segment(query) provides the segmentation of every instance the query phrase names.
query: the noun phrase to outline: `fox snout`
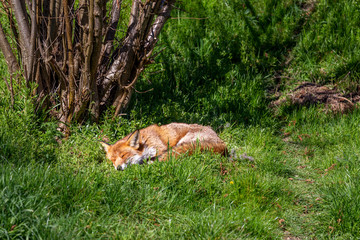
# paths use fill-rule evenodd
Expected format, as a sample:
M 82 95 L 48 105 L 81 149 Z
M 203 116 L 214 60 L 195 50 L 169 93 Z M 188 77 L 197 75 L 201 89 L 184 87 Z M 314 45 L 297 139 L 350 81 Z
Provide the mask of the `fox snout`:
M 127 164 L 120 164 L 116 166 L 114 163 L 114 166 L 117 171 L 118 170 L 123 171 L 127 166 Z
M 116 170 L 125 170 L 125 167 L 126 169 L 129 162 L 125 160 L 118 157 L 113 163 L 114 166 Z
M 126 169 L 128 165 L 137 164 L 143 164 L 144 162 L 142 156 L 138 155 L 135 155 L 125 160 L 118 158 L 113 164 L 116 170 L 124 170 Z

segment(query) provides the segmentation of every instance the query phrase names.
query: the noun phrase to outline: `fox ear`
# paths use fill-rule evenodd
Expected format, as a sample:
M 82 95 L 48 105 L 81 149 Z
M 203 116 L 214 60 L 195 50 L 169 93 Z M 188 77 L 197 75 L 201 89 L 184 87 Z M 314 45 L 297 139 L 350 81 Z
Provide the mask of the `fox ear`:
M 140 132 L 141 131 L 137 130 L 136 131 L 132 133 L 127 142 L 129 146 L 134 148 L 137 149 L 140 147 Z
M 100 142 L 106 152 L 108 152 L 109 149 L 111 145 L 108 144 L 104 142 Z

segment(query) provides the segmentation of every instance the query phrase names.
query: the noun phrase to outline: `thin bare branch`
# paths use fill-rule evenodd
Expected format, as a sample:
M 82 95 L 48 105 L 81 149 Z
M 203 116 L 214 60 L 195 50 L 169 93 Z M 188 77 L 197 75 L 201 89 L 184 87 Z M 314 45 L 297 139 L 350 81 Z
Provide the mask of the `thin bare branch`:
M 70 21 L 69 10 L 68 0 L 63 0 L 64 22 L 65 20 L 65 31 L 67 47 L 68 64 L 69 72 L 68 78 L 69 84 L 68 102 L 67 106 L 69 111 L 66 119 L 67 123 L 70 123 L 72 119 L 75 105 L 75 89 L 74 68 L 73 50 L 72 41 L 72 33 L 71 31 L 72 29 Z
M 16 27 L 17 27 L 14 20 L 13 12 L 11 8 L 11 6 L 9 2 L 5 0 L 1 0 L 2 4 L 8 18 L 9 24 L 10 24 L 10 28 L 12 32 L 15 42 L 17 50 L 19 57 L 21 54 L 21 50 L 19 40 L 19 36 L 18 31 Z
M 36 55 L 35 51 L 37 32 L 37 19 L 36 14 L 37 14 L 36 10 L 37 10 L 36 4 L 36 0 L 32 0 L 30 15 L 31 17 L 31 27 L 30 42 L 30 46 L 27 65 L 28 65 L 28 70 L 27 75 L 26 77 L 27 81 L 34 81 L 35 75 L 35 55 Z
M 2 52 L 4 56 L 7 63 L 8 68 L 11 75 L 13 75 L 20 70 L 17 60 L 6 37 L 2 26 L 0 22 L 0 49 Z
M 170 13 L 175 2 L 175 0 L 168 0 L 167 3 L 163 5 L 159 12 L 159 14 L 151 28 L 148 34 L 145 45 L 146 56 L 149 58 L 155 45 L 158 40 L 158 37 L 165 23 L 169 18 L 170 17 Z
M 99 106 L 100 106 L 98 90 L 96 82 L 97 78 L 96 75 L 98 68 L 101 50 L 102 48 L 102 41 L 103 19 L 103 12 L 102 5 L 105 3 L 101 0 L 95 0 L 94 3 L 93 34 L 94 34 L 93 39 L 93 50 L 91 55 L 90 70 L 90 86 L 92 90 L 90 111 L 91 110 L 93 120 L 97 122 L 99 118 Z
M 104 82 L 105 88 L 107 88 L 107 85 L 112 83 L 117 78 L 119 85 L 126 85 L 130 75 L 131 71 L 129 71 L 129 66 L 133 65 L 135 53 L 134 50 L 135 46 L 139 43 L 137 27 L 139 10 L 139 2 L 136 0 L 133 1 L 129 24 L 128 26 L 127 35 L 124 41 L 123 45 L 120 50 L 120 53 L 105 76 L 106 82 Z M 127 80 L 121 80 L 125 78 Z
M 109 57 L 113 48 L 113 43 L 120 16 L 121 7 L 122 1 L 114 0 L 112 6 L 110 23 L 107 29 L 105 36 L 104 43 L 100 59 L 100 64 L 103 65 L 107 65 Z
M 52 44 L 56 37 L 56 28 L 57 30 L 56 23 L 56 17 L 57 19 L 58 15 L 56 15 L 56 1 L 54 0 L 50 0 L 49 3 L 49 12 L 47 24 L 47 37 L 45 42 L 47 47 L 50 51 Z
M 29 43 L 30 35 L 31 35 L 30 32 L 29 21 L 27 17 L 26 9 L 24 5 L 24 2 L 20 0 L 12 0 L 12 4 L 15 15 L 19 29 L 20 34 L 22 41 L 22 48 L 30 48 L 30 41 Z

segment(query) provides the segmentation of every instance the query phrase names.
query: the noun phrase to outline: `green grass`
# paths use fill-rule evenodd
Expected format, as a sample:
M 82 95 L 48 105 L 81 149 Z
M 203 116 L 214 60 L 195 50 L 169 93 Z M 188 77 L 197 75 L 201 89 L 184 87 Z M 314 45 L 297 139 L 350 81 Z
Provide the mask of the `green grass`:
M 292 118 L 296 121 L 296 126 L 291 131 L 291 144 L 297 149 L 294 157 L 299 157 L 299 165 L 304 166 L 299 177 L 305 179 L 311 179 L 310 183 L 305 183 L 308 185 L 315 185 L 311 191 L 312 197 L 308 200 L 308 205 L 312 205 L 316 208 L 310 212 L 316 216 L 315 218 L 323 227 L 323 231 L 327 230 L 328 236 L 346 239 L 359 237 L 358 223 L 359 209 L 358 211 L 360 189 L 358 184 L 359 172 L 359 129 L 360 117 L 358 109 L 353 114 L 346 116 L 321 116 L 321 112 L 315 110 L 314 116 L 307 119 L 297 114 Z M 312 227 L 315 233 L 325 235 L 325 232 L 320 232 Z M 307 116 L 312 116 L 310 112 Z
M 0 181 L 1 238 L 14 238 L 18 237 L 67 239 L 78 238 L 212 238 L 283 238 L 285 230 L 299 237 L 355 237 L 359 235 L 357 226 L 360 189 L 357 184 L 359 177 L 358 159 L 360 143 L 358 134 L 360 117 L 359 111 L 347 116 L 337 117 L 325 116 L 316 109 L 302 109 L 289 117 L 290 128 L 286 123 L 283 130 L 291 133 L 289 140 L 283 141 L 282 135 L 270 128 L 255 126 L 233 126 L 222 130 L 221 137 L 240 154 L 244 153 L 253 157 L 254 161 L 240 159 L 233 161 L 209 153 L 183 157 L 176 160 L 148 165 L 134 166 L 122 172 L 114 171 L 110 163 L 106 161 L 97 141 L 104 135 L 102 126 L 90 125 L 75 129 L 73 135 L 60 146 L 52 145 L 54 161 L 40 151 L 37 160 L 31 153 L 36 146 L 41 147 L 46 139 L 31 139 L 32 149 L 21 148 L 23 158 L 18 154 L 6 156 L 2 153 Z M 25 135 L 17 139 L 23 144 L 29 140 Z M 7 140 L 1 139 L 2 149 Z
M 320 106 L 299 107 L 285 106 L 273 111 L 268 106 L 274 90 L 288 90 L 298 81 L 310 81 L 333 85 L 345 92 L 355 92 L 359 82 L 359 8 L 355 1 L 349 0 L 334 2 L 322 0 L 316 2 L 312 12 L 306 14 L 310 1 L 276 1 L 270 0 L 246 1 L 185 1 L 173 13 L 160 38 L 158 50 L 166 48 L 156 59 L 156 64 L 149 66 L 139 80 L 128 113 L 114 120 L 105 114 L 99 124 L 87 122 L 81 126 L 74 124 L 69 139 L 63 139 L 57 129 L 57 123 L 46 117 L 46 112 L 37 112 L 29 95 L 29 89 L 15 85 L 15 103 L 13 107 L 4 81 L 0 81 L 0 239 L 256 239 L 283 239 L 287 237 L 298 237 L 302 239 L 359 239 L 360 193 L 360 109 L 345 115 L 325 114 Z M 98 143 L 106 138 L 112 143 L 134 130 L 155 123 L 164 124 L 175 121 L 211 125 L 225 142 L 239 156 L 245 154 L 252 157 L 254 161 L 240 158 L 232 160 L 208 153 L 200 153 L 150 165 L 132 166 L 124 171 L 115 171 Z M 0 57 L 1 77 L 7 77 L 5 61 Z M 154 89 L 146 93 L 138 92 Z
M 196 155 L 166 162 L 142 166 L 134 166 L 123 172 L 117 172 L 106 162 L 81 162 L 82 164 L 75 166 L 63 159 L 59 164 L 36 163 L 10 164 L 3 164 L 1 172 L 1 214 L 2 220 L 1 237 L 11 237 L 22 236 L 50 238 L 58 236 L 66 238 L 86 237 L 91 238 L 107 237 L 135 238 L 139 237 L 158 238 L 224 238 L 272 236 L 273 232 L 280 234 L 273 222 L 282 215 L 274 206 L 275 202 L 285 206 L 288 195 L 284 188 L 286 181 L 282 178 L 277 178 L 254 167 L 248 167 L 249 163 L 240 161 L 230 162 L 225 158 L 208 154 L 196 154 Z

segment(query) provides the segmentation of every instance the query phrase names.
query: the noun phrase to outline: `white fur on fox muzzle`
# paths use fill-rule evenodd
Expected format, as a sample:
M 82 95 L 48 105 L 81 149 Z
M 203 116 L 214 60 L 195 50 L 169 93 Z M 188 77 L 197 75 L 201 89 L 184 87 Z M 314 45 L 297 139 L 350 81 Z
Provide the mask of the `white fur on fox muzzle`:
M 114 165 L 114 166 L 116 170 L 121 170 L 121 171 L 125 169 L 126 167 L 127 169 L 127 164 L 125 163 L 122 164 L 117 166 Z

